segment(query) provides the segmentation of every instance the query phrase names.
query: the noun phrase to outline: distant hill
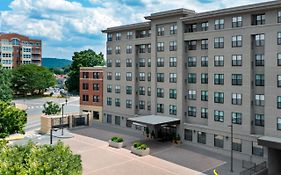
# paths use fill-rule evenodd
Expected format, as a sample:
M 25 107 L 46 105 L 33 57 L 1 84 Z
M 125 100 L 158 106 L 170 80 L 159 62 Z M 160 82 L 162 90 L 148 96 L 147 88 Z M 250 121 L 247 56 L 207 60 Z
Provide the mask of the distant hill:
M 65 59 L 53 58 L 42 58 L 42 65 L 43 67 L 52 68 L 61 68 L 69 65 L 73 62 L 70 60 Z

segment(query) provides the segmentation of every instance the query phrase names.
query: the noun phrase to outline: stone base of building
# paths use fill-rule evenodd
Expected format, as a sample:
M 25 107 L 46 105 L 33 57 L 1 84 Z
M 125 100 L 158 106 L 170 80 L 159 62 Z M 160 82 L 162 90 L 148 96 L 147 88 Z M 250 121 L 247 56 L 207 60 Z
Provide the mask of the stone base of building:
M 94 124 L 92 123 L 95 122 L 103 122 L 103 108 L 100 106 L 92 106 L 84 105 L 80 105 L 80 114 L 84 114 L 89 113 L 89 117 L 90 125 Z

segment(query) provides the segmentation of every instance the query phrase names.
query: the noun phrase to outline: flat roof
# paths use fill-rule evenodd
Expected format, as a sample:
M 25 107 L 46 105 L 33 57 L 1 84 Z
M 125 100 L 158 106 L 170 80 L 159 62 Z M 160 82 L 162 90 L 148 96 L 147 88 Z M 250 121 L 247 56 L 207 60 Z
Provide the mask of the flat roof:
M 157 115 L 149 115 L 145 116 L 141 116 L 129 118 L 127 119 L 130 121 L 143 124 L 152 125 L 158 125 L 172 123 L 179 123 L 180 121 L 180 119 L 172 117 Z
M 269 148 L 273 148 L 281 150 L 281 138 L 275 137 L 265 136 L 261 136 L 263 137 L 258 138 L 258 144 L 264 146 L 268 147 Z

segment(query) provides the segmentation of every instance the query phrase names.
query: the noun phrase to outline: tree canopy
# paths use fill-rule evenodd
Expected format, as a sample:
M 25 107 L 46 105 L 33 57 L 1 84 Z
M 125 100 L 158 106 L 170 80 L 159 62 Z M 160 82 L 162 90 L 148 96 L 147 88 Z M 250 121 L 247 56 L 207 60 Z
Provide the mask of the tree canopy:
M 21 65 L 17 67 L 12 70 L 12 81 L 11 81 L 14 92 L 16 94 L 26 95 L 27 93 L 36 94 L 42 94 L 46 88 L 50 87 L 55 85 L 55 78 L 52 72 L 50 71 L 46 68 L 32 64 L 28 64 L 30 65 Z
M 66 87 L 67 87 L 69 92 L 73 92 L 78 93 L 79 91 L 79 75 L 80 67 L 86 67 L 103 66 L 104 64 L 104 57 L 102 53 L 97 54 L 97 53 L 90 49 L 82 51 L 78 52 L 75 52 L 73 57 L 72 58 L 73 61 L 70 67 L 70 71 L 68 75 L 69 78 L 67 79 L 66 83 Z
M 26 112 L 15 107 L 5 102 L 0 101 L 0 138 L 4 138 L 12 134 L 19 133 L 24 133 L 24 125 L 26 124 L 27 120 L 27 116 Z
M 3 101 L 8 102 L 12 100 L 12 92 L 10 79 L 11 75 L 10 70 L 7 70 L 2 67 L 0 63 L 0 100 Z
M 27 174 L 64 175 L 82 175 L 82 165 L 80 155 L 74 155 L 69 147 L 65 146 L 60 140 L 56 145 L 36 145 L 31 142 L 25 145 L 19 145 L 9 146 L 4 143 L 0 143 L 0 174 L 20 174 L 24 175 Z
M 44 108 L 42 112 L 46 115 L 53 115 L 58 114 L 61 110 L 60 106 L 58 104 L 51 101 L 46 102 L 43 106 L 43 108 Z

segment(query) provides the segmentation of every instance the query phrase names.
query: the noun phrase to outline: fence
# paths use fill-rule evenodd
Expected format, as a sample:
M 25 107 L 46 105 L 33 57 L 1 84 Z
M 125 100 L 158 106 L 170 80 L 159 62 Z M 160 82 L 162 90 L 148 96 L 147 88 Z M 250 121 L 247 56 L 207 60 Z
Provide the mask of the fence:
M 241 172 L 240 171 L 240 175 L 254 175 L 259 172 L 265 169 L 266 169 L 266 162 L 262 162 L 262 163 L 256 165 L 255 163 L 254 166 L 251 167 Z

